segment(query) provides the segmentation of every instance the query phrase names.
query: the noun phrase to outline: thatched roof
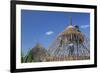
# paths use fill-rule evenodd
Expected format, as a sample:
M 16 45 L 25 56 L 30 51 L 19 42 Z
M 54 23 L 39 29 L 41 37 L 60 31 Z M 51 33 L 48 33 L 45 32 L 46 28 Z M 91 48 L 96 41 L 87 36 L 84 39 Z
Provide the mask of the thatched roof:
M 39 61 L 43 60 L 46 55 L 47 55 L 47 51 L 42 45 L 38 43 L 39 44 L 35 44 L 37 45 L 33 48 L 32 49 L 33 56 L 35 61 Z
M 78 31 L 80 30 L 78 29 L 74 26 L 70 25 L 62 32 L 61 32 L 59 36 L 61 37 L 65 37 L 69 39 L 73 40 L 77 38 L 77 40 L 78 40 L 82 43 L 84 41 L 84 37 L 82 33 L 83 32 Z

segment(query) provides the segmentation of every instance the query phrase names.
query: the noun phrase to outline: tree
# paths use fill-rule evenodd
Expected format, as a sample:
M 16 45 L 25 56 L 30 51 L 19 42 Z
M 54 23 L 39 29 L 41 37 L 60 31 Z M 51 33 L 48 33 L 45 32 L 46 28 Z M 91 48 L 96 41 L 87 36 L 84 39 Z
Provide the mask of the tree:
M 25 62 L 24 61 L 24 55 L 22 51 L 21 52 L 21 63 Z
M 27 54 L 26 54 L 25 58 L 25 62 L 34 62 L 32 51 L 31 48 Z

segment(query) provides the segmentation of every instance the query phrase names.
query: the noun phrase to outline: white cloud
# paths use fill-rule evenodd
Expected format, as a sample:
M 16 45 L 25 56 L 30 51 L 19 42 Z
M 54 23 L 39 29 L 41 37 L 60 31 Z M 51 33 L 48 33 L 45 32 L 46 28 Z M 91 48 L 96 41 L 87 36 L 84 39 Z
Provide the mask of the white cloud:
M 48 35 L 51 35 L 55 32 L 51 31 L 49 31 L 44 34 Z
M 88 25 L 81 25 L 80 28 L 88 28 L 90 26 Z

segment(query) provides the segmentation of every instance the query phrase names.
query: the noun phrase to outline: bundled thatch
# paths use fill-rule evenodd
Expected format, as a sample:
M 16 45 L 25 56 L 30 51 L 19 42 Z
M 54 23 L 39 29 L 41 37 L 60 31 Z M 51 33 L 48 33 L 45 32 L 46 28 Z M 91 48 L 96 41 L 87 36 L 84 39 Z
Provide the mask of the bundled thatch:
M 38 62 L 45 61 L 45 57 L 49 54 L 47 54 L 47 50 L 43 47 L 42 48 L 42 44 L 41 46 L 39 43 L 37 44 L 36 45 L 33 49 L 32 47 L 32 52 L 34 60 L 34 61 Z
M 36 45 L 34 48 L 30 49 L 26 56 L 25 57 L 24 62 L 39 62 L 46 61 L 45 57 L 48 55 L 47 52 L 47 51 L 43 46 L 42 48 L 42 44 L 41 46 L 39 43 L 37 44 Z

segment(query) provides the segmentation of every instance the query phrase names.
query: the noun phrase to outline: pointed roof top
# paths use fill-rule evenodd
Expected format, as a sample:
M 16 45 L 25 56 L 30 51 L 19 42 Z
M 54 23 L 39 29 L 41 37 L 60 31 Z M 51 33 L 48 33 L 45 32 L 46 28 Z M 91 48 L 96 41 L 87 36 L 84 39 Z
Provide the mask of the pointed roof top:
M 72 27 L 72 17 L 70 15 L 70 24 Z

